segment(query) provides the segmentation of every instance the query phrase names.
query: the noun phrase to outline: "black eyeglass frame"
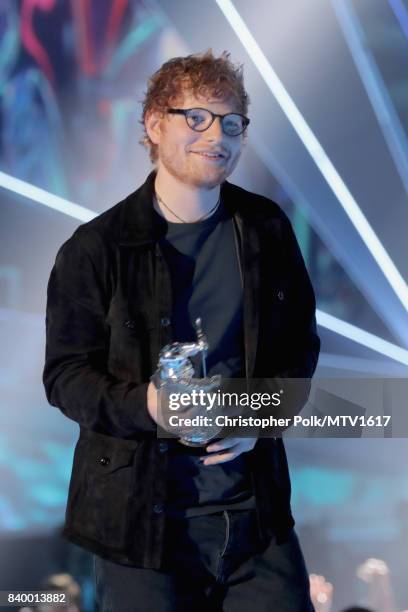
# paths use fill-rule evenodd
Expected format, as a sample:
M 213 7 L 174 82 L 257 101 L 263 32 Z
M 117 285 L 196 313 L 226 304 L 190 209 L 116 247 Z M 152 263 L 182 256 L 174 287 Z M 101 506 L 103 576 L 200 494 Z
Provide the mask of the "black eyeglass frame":
M 215 118 L 219 117 L 221 122 L 221 126 L 224 133 L 229 136 L 234 137 L 241 135 L 246 129 L 250 123 L 250 119 L 244 115 L 237 113 L 232 112 L 224 114 L 220 114 L 214 113 L 208 109 L 201 107 L 195 107 L 187 109 L 171 108 L 167 108 L 166 112 L 170 114 L 179 114 L 184 115 L 188 127 L 194 131 L 199 132 L 203 132 L 210 128 L 215 119 Z M 212 117 L 211 121 L 207 127 L 203 129 L 197 129 L 189 125 L 188 121 L 187 112 L 188 112 L 193 110 L 202 110 L 208 112 Z M 230 134 L 224 130 L 223 119 L 230 115 L 237 115 L 242 117 L 244 125 L 242 131 L 237 134 Z

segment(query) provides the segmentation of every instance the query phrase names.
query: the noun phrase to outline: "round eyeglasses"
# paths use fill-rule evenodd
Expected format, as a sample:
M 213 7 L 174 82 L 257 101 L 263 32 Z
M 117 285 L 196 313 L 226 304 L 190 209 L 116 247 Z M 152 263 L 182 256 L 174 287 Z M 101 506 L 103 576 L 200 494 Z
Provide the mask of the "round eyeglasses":
M 214 113 L 204 108 L 179 109 L 175 108 L 167 108 L 167 113 L 174 114 L 180 114 L 184 115 L 188 126 L 195 131 L 200 132 L 207 130 L 212 124 L 217 116 L 220 118 L 222 129 L 225 134 L 229 136 L 237 136 L 243 133 L 243 132 L 250 123 L 250 119 L 241 114 L 235 113 L 228 113 L 223 115 Z

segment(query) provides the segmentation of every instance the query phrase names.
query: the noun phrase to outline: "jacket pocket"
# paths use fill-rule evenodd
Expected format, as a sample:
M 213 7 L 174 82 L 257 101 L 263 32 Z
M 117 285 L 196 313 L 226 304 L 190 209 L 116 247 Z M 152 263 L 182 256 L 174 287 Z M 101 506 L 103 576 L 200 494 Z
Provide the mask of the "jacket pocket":
M 76 486 L 70 487 L 70 498 L 76 490 L 75 506 L 69 498 L 68 507 L 70 511 L 70 522 L 75 531 L 81 536 L 96 541 L 102 546 L 114 549 L 124 550 L 128 542 L 129 511 L 131 503 L 133 487 L 134 460 L 139 442 L 134 440 L 125 440 L 93 432 L 87 432 L 84 440 L 79 449 L 79 453 L 82 457 L 83 468 L 77 472 L 73 471 L 72 479 L 82 480 Z

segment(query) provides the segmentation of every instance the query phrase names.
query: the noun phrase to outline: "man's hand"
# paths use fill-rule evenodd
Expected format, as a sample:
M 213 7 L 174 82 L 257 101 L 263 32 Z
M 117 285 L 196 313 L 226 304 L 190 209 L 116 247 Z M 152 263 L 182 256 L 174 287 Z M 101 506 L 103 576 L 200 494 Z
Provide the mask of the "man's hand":
M 150 415 L 153 420 L 158 424 L 158 411 L 157 392 L 156 388 L 152 382 L 150 382 L 147 389 L 147 408 Z
M 212 454 L 207 457 L 200 457 L 200 461 L 205 465 L 211 465 L 228 462 L 234 459 L 244 452 L 247 452 L 253 449 L 258 438 L 257 437 L 245 438 L 226 438 L 210 444 L 206 448 L 207 451 Z

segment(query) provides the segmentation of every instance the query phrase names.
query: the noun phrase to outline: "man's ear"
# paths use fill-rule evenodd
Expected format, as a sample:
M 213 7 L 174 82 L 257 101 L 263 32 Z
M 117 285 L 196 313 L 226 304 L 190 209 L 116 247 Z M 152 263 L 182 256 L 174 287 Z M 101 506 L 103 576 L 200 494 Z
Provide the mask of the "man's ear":
M 157 111 L 151 110 L 146 113 L 145 118 L 145 123 L 146 131 L 151 141 L 155 144 L 159 144 L 161 133 L 161 122 L 163 118 L 163 113 Z
M 248 133 L 246 128 L 243 133 L 242 144 L 243 146 L 247 145 L 248 139 Z

